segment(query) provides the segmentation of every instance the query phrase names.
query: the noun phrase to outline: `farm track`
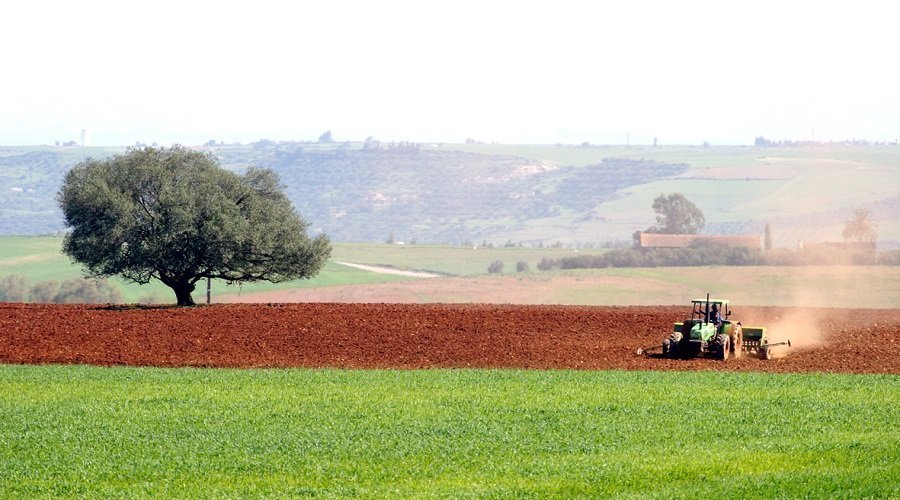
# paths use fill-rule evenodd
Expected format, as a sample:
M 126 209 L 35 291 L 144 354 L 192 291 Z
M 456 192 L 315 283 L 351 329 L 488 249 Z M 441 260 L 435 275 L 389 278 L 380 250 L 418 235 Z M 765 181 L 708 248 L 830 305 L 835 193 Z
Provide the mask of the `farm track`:
M 660 343 L 675 321 L 684 320 L 685 307 L 618 307 L 464 304 L 355 304 L 333 303 L 215 305 L 197 308 L 22 304 L 0 303 L 0 363 L 25 364 L 73 364 L 150 366 L 249 367 L 430 368 L 461 367 L 551 369 L 704 370 L 790 372 L 900 373 L 900 309 L 872 310 L 747 307 L 737 309 L 744 324 L 771 325 L 791 316 L 803 316 L 804 329 L 815 330 L 819 343 L 808 341 L 808 331 L 779 332 L 780 336 L 807 338 L 807 347 L 782 351 L 788 355 L 768 362 L 749 357 L 723 362 L 706 359 L 672 360 L 635 355 L 635 349 Z

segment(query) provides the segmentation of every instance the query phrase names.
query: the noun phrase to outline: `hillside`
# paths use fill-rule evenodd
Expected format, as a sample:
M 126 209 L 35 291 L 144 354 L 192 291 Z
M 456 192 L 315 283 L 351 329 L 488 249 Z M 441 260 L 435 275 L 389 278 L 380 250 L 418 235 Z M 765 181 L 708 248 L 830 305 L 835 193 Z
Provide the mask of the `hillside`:
M 799 241 L 838 241 L 844 222 L 853 208 L 868 207 L 877 220 L 881 248 L 900 247 L 900 146 L 846 145 L 784 148 L 719 147 L 609 147 L 466 145 L 272 143 L 264 140 L 250 145 L 209 147 L 225 167 L 239 172 L 250 165 L 272 168 L 280 175 L 289 197 L 317 231 L 327 232 L 334 241 L 415 241 L 419 243 L 478 244 L 482 242 L 545 245 L 556 243 L 590 245 L 629 241 L 633 232 L 653 225 L 652 198 L 663 192 L 682 192 L 705 211 L 708 234 L 762 234 L 765 224 L 771 224 L 776 246 L 794 246 Z M 6 147 L 0 151 L 0 234 L 46 234 L 63 229 L 54 198 L 66 170 L 85 157 L 99 158 L 123 151 L 119 148 Z

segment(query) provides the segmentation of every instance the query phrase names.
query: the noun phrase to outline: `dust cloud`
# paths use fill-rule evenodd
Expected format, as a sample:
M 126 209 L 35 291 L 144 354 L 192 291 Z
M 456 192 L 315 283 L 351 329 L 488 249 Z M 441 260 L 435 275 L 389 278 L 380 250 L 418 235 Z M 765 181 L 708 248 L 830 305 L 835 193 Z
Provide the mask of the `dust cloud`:
M 822 346 L 828 340 L 823 328 L 824 311 L 816 307 L 825 304 L 833 304 L 836 297 L 855 293 L 860 284 L 859 279 L 855 280 L 852 267 L 846 266 L 811 266 L 790 268 L 793 275 L 793 285 L 788 292 L 784 306 L 790 307 L 767 319 L 767 323 L 761 323 L 768 327 L 769 343 L 791 342 L 791 346 L 779 346 L 772 350 L 775 357 L 782 357 L 793 351 L 813 349 Z
M 776 347 L 771 351 L 775 357 L 781 357 L 795 350 L 813 349 L 824 344 L 827 340 L 820 324 L 821 319 L 814 309 L 794 309 L 781 316 L 775 316 L 768 326 L 769 343 L 772 344 L 790 341 L 791 345 L 780 346 Z

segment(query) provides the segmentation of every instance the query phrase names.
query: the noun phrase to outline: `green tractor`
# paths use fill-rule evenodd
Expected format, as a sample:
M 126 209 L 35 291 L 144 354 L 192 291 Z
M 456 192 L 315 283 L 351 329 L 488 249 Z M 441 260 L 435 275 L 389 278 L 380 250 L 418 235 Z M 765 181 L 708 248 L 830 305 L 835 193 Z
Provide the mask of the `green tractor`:
M 772 347 L 785 344 L 790 346 L 790 341 L 773 344 L 769 343 L 766 327 L 744 327 L 740 322 L 729 319 L 732 313 L 727 299 L 710 299 L 708 295 L 705 299 L 693 299 L 692 304 L 692 314 L 690 319 L 680 323 L 675 323 L 671 334 L 662 344 L 663 356 L 671 358 L 687 358 L 699 356 L 710 356 L 716 359 L 725 360 L 732 358 L 739 358 L 745 353 L 757 355 L 761 359 L 772 359 Z

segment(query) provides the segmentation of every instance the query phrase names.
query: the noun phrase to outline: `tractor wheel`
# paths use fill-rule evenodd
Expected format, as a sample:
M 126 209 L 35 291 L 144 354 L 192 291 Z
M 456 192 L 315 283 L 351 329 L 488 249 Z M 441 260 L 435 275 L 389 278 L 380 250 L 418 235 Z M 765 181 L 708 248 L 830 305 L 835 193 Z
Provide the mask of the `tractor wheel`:
M 772 354 L 770 349 L 769 348 L 769 347 L 764 345 L 759 347 L 758 355 L 760 359 L 766 360 L 770 360 L 772 358 Z
M 716 343 L 714 352 L 715 358 L 723 361 L 727 360 L 729 354 L 730 348 L 730 340 L 727 334 L 718 334 L 716 337 Z
M 681 351 L 680 348 L 680 341 L 682 340 L 682 336 L 680 332 L 674 332 L 669 336 L 671 337 L 663 342 L 663 352 L 665 357 L 674 358 L 678 357 Z
M 742 357 L 743 351 L 743 343 L 742 330 L 740 325 L 736 325 L 733 336 L 734 340 L 731 346 L 732 356 L 734 359 L 738 359 Z

